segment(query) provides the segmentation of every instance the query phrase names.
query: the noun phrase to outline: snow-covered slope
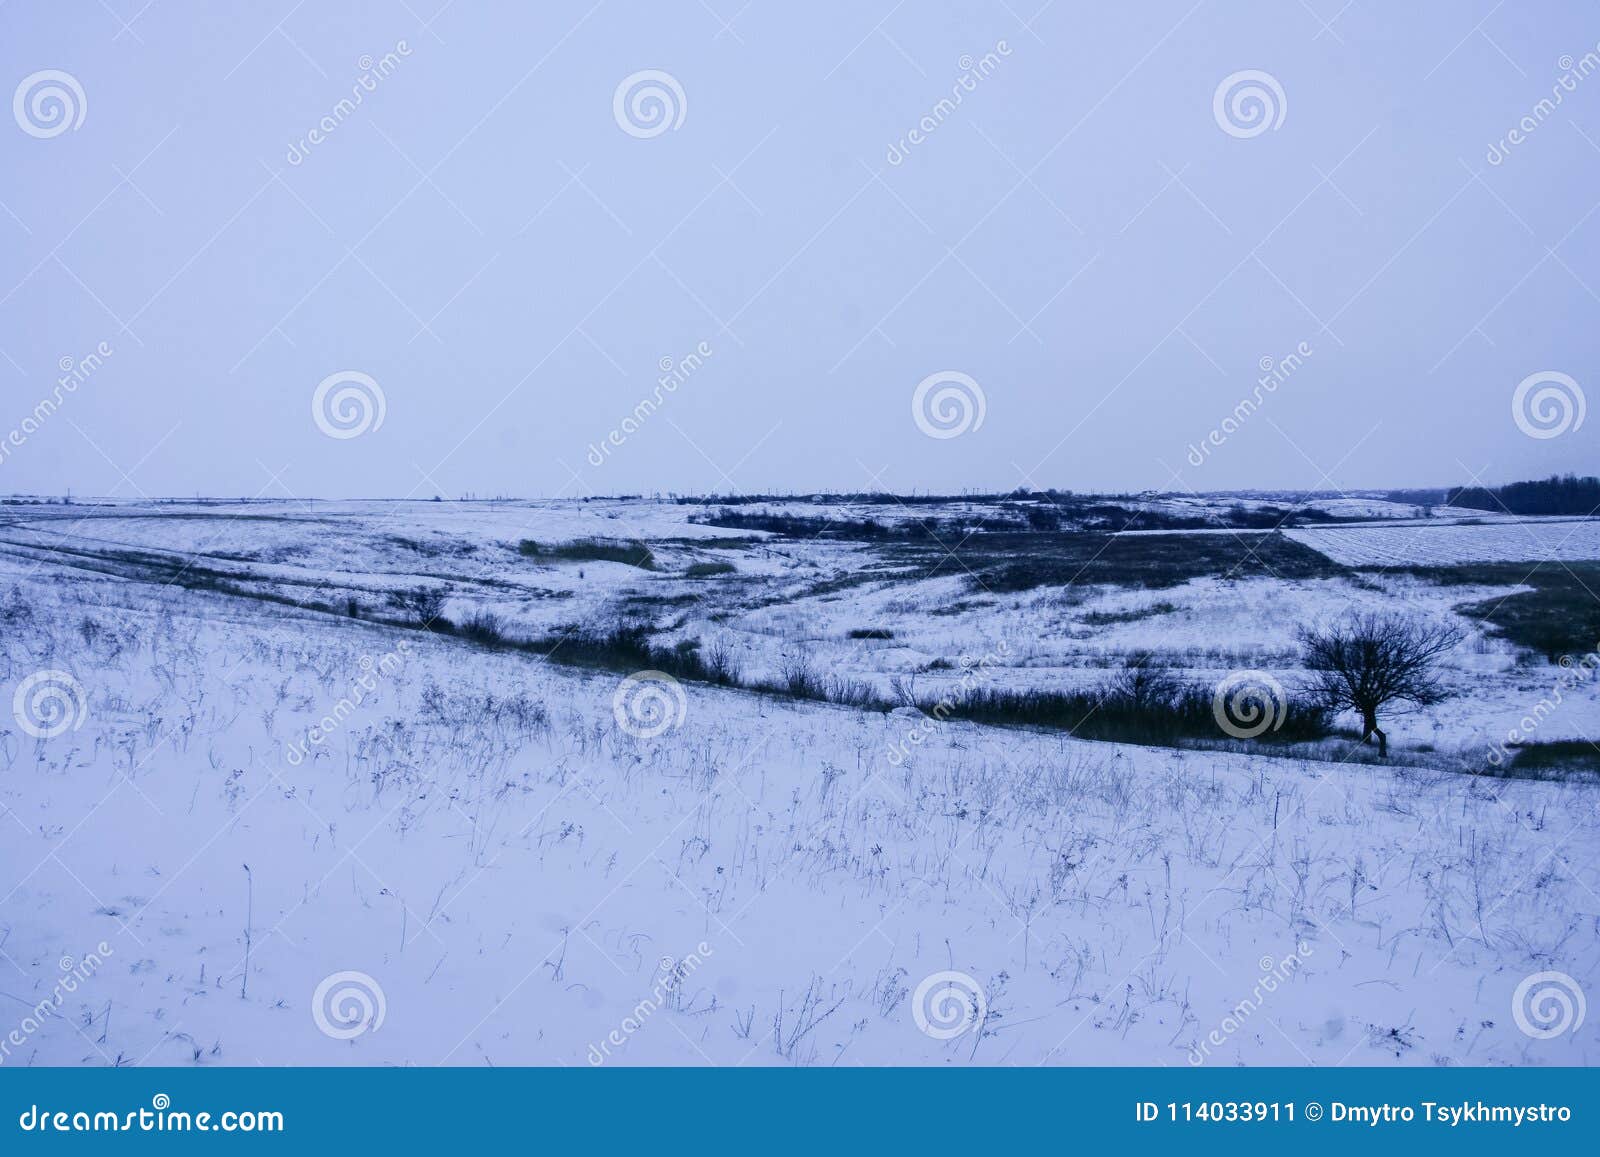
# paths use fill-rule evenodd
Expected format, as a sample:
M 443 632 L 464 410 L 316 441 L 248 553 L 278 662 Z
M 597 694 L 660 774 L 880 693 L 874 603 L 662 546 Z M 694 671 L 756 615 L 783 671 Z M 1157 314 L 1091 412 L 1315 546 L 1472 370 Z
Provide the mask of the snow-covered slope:
M 1089 1064 L 1588 1064 L 1600 1060 L 1600 1022 L 1546 1041 L 1519 1029 L 1512 996 L 1528 975 L 1559 970 L 1593 993 L 1600 978 L 1600 797 L 1592 787 L 1105 744 L 572 671 L 522 654 L 486 652 L 462 641 L 11 557 L 2 563 L 0 681 L 8 698 L 29 676 L 52 671 L 65 715 L 5 719 L 0 774 L 0 1029 L 20 1028 L 4 1064 Z

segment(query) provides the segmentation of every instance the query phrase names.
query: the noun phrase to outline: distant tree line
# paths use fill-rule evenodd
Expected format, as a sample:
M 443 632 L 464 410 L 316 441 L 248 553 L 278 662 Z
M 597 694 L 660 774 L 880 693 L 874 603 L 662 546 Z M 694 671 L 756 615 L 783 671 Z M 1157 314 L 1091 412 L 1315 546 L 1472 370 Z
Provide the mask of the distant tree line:
M 1524 515 L 1547 515 L 1562 514 L 1591 515 L 1600 509 L 1600 477 L 1569 474 L 1564 476 L 1552 475 L 1548 479 L 1517 482 L 1495 488 L 1473 487 L 1453 487 L 1447 493 L 1446 504 L 1450 506 Z

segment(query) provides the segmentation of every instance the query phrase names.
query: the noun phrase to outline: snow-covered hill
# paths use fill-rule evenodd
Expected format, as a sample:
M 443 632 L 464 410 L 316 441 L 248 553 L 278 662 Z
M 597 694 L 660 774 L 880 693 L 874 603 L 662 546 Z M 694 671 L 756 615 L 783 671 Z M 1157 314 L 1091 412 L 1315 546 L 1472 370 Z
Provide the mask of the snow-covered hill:
M 1589 784 L 1484 779 L 1413 765 L 1393 767 L 1082 742 L 1053 733 L 983 727 L 558 665 L 536 656 L 173 582 L 37 548 L 14 546 L 0 561 L 0 689 L 17 700 L 0 736 L 0 1025 L 3 1064 L 1589 1064 L 1600 1060 L 1600 1019 L 1548 1040 L 1524 1032 L 1530 975 L 1559 972 L 1593 995 L 1600 972 L 1600 794 Z M 451 523 L 445 510 L 434 527 L 330 517 L 314 539 L 281 538 L 282 525 L 143 518 L 51 528 L 143 550 L 193 550 L 203 529 L 270 585 L 296 566 L 413 580 L 529 582 L 599 606 L 652 575 L 609 562 L 513 576 L 495 558 L 376 545 L 382 537 L 515 544 L 511 528 Z M 1177 609 L 1119 622 L 1116 609 L 1151 596 L 1097 591 L 1109 619 L 1094 646 L 1159 644 L 1164 619 L 1242 646 L 1274 645 L 1260 615 L 1201 580 L 1171 595 Z M 865 592 L 850 614 L 896 625 L 896 646 L 973 654 L 1046 622 L 1037 594 L 994 599 L 936 647 L 909 624 L 940 618 Z M 651 509 L 619 514 L 636 536 L 687 537 L 683 527 L 645 529 Z M 745 584 L 781 583 L 792 568 L 751 566 Z M 582 512 L 563 512 L 562 537 L 589 531 Z M 1566 717 L 1580 733 L 1595 724 L 1584 699 Z M 763 612 L 747 597 L 729 628 Z M 1079 653 L 1063 634 L 1057 660 Z

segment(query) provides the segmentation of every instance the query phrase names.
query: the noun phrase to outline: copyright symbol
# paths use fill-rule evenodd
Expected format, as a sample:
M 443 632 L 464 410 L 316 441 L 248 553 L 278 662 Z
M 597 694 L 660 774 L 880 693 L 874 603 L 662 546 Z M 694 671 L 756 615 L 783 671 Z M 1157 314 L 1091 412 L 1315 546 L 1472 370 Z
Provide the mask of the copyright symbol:
M 1320 1120 L 1323 1114 L 1323 1108 L 1319 1103 L 1313 1102 L 1309 1102 L 1305 1105 L 1304 1112 L 1305 1118 L 1309 1121 L 1315 1121 Z

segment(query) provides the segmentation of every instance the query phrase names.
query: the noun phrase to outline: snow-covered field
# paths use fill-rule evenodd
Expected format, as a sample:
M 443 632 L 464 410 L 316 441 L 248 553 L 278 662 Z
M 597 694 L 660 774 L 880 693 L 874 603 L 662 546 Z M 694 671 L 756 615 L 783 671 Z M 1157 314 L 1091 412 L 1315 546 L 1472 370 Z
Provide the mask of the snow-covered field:
M 385 592 L 436 584 L 452 618 L 491 608 L 527 632 L 626 615 L 651 615 L 664 638 L 727 643 L 753 672 L 799 653 L 822 669 L 937 686 L 962 674 L 934 661 L 991 655 L 986 677 L 1016 686 L 1069 685 L 1146 650 L 1204 679 L 1244 666 L 1292 674 L 1294 626 L 1349 606 L 1401 601 L 1431 616 L 1494 592 L 1394 577 L 1199 577 L 1158 591 L 1103 585 L 991 593 L 959 576 L 905 573 L 857 543 L 780 541 L 689 523 L 692 505 L 601 502 L 556 504 L 286 504 L 12 508 L 0 533 L 0 689 L 14 706 L 0 741 L 0 1064 L 1588 1064 L 1600 1062 L 1600 1017 L 1548 1040 L 1528 1033 L 1527 977 L 1559 972 L 1593 997 L 1600 979 L 1600 790 L 1587 783 L 1476 778 L 1429 765 L 1429 751 L 1482 746 L 1547 696 L 1557 668 L 1532 664 L 1472 624 L 1448 671 L 1455 699 L 1395 723 L 1398 766 L 1102 743 L 593 671 L 305 606 L 381 606 Z M 657 569 L 524 558 L 515 544 L 593 535 L 650 541 Z M 1600 707 L 1592 681 L 1569 687 L 1539 737 L 1594 738 Z M 29 695 L 55 688 L 61 715 L 40 714 Z M 688 566 L 727 561 L 733 572 L 693 580 Z M 1417 528 L 1415 536 L 1491 532 L 1487 526 Z M 184 589 L 199 570 L 225 589 Z M 1294 532 L 1370 536 L 1374 527 Z
M 1291 538 L 1322 553 L 1343 565 L 1362 566 L 1444 565 L 1478 562 L 1568 562 L 1600 559 L 1600 519 L 1502 519 L 1481 524 L 1420 522 L 1399 525 L 1337 526 L 1289 530 L 1284 532 Z

